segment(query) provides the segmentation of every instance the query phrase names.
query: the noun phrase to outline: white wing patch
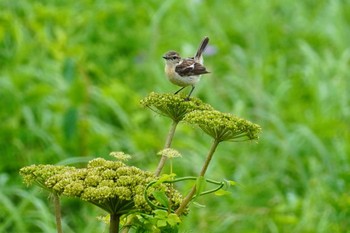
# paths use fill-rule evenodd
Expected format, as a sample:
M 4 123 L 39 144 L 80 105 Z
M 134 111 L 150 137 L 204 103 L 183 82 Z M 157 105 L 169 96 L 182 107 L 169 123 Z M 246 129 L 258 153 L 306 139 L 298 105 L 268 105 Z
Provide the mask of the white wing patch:
M 190 68 L 193 70 L 194 68 L 194 63 L 193 63 L 189 66 L 187 67 Z

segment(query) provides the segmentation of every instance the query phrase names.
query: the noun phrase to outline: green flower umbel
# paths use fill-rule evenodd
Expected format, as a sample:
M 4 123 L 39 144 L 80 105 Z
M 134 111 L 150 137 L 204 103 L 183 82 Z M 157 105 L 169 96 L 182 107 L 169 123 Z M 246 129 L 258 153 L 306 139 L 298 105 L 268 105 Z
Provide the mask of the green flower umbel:
M 94 204 L 112 214 L 120 215 L 129 213 L 133 211 L 139 211 L 143 213 L 149 213 L 153 210 L 146 201 L 144 197 L 145 187 L 152 181 L 158 179 L 150 172 L 144 171 L 136 167 L 126 165 L 120 161 L 109 161 L 101 158 L 97 158 L 89 162 L 86 168 L 77 168 L 64 166 L 44 165 L 32 165 L 21 169 L 20 174 L 24 177 L 24 181 L 28 184 L 34 182 L 38 183 L 43 187 L 56 194 L 71 197 L 76 197 Z M 173 208 L 177 208 L 182 200 L 177 191 L 168 186 L 163 186 L 155 187 L 166 191 L 172 199 Z M 150 200 L 154 200 L 151 193 Z M 177 199 L 172 198 L 177 196 Z
M 258 125 L 228 113 L 223 113 L 218 111 L 212 110 L 195 110 L 185 116 L 184 120 L 189 123 L 199 126 L 203 131 L 212 137 L 217 141 L 230 141 L 253 140 L 258 139 L 258 136 L 261 131 L 261 127 Z
M 180 122 L 184 118 L 186 114 L 195 110 L 212 110 L 213 108 L 208 104 L 204 103 L 200 100 L 196 98 L 191 98 L 191 101 L 184 101 L 184 96 L 180 95 L 168 94 L 160 94 L 152 92 L 145 98 L 141 102 L 142 105 L 149 108 L 155 112 L 162 115 L 166 116 L 170 118 L 176 122 Z
M 199 126 L 202 130 L 214 139 L 205 161 L 199 174 L 199 177 L 204 177 L 210 162 L 212 159 L 218 145 L 223 141 L 234 141 L 253 140 L 258 139 L 258 135 L 261 131 L 260 126 L 243 119 L 237 117 L 231 114 L 225 113 L 220 112 L 215 110 L 195 110 L 185 115 L 184 121 L 188 122 L 188 123 Z M 180 206 L 175 212 L 175 213 L 179 215 L 183 214 L 187 206 L 191 201 L 197 191 L 197 185 L 194 185 L 191 190 L 184 199 Z

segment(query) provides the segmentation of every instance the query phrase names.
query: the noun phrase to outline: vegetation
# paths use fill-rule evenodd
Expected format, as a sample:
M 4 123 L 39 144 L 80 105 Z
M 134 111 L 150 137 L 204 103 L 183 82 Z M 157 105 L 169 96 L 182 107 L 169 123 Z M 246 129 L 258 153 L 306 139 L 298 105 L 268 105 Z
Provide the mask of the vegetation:
M 93 204 L 109 213 L 109 233 L 118 233 L 120 228 L 124 233 L 136 229 L 136 232 L 177 232 L 181 221 L 180 217 L 188 214 L 189 205 L 200 196 L 216 192 L 218 195 L 229 194 L 226 190 L 234 181 L 222 182 L 207 179 L 205 175 L 208 167 L 220 142 L 240 139 L 249 140 L 257 140 L 261 130 L 260 126 L 235 116 L 215 110 L 209 105 L 202 102 L 198 99 L 186 97 L 182 95 L 152 93 L 141 101 L 143 105 L 173 119 L 164 149 L 158 153 L 161 157 L 157 168 L 154 173 L 145 171 L 133 166 L 128 166 L 120 161 L 110 161 L 99 157 L 88 162 L 86 168 L 78 168 L 70 166 L 52 165 L 31 165 L 20 169 L 20 174 L 28 185 L 35 183 L 53 194 L 54 199 L 57 233 L 63 233 L 62 228 L 60 197 L 74 197 Z M 181 156 L 181 154 L 170 146 L 174 137 L 177 125 L 182 120 L 197 125 L 205 132 L 213 138 L 213 142 L 208 153 L 198 177 L 189 176 L 177 178 L 170 163 L 170 174 L 161 173 L 167 161 Z M 174 183 L 195 179 L 190 192 L 184 198 L 175 188 Z M 118 160 L 126 160 L 132 157 L 122 152 L 113 152 L 110 154 Z M 209 190 L 204 189 L 207 182 L 219 186 Z
M 350 1 L 231 1 L 115 1 L 20 1 L 0 0 L 0 117 L 0 148 L 1 154 L 0 173 L 0 232 L 56 232 L 54 212 L 46 193 L 38 189 L 26 187 L 18 173 L 20 168 L 33 164 L 47 164 L 83 166 L 96 157 L 107 157 L 110 151 L 123 151 L 134 156 L 130 164 L 153 172 L 156 168 L 155 155 L 162 149 L 170 121 L 143 109 L 138 101 L 151 93 L 173 93 L 178 89 L 165 79 L 161 55 L 170 49 L 175 49 L 187 56 L 193 55 L 201 39 L 207 35 L 211 40 L 204 62 L 211 74 L 203 78 L 192 95 L 220 110 L 258 123 L 264 129 L 258 144 L 244 144 L 222 143 L 216 152 L 215 158 L 207 169 L 213 179 L 224 177 L 237 183 L 232 194 L 220 198 L 208 196 L 196 200 L 202 208 L 191 207 L 191 213 L 183 221 L 180 232 L 340 232 L 349 232 L 350 134 L 350 85 L 348 72 L 350 64 L 348 37 Z M 172 145 L 182 154 L 182 158 L 171 162 L 178 176 L 198 175 L 211 138 L 187 124 L 179 124 Z M 62 199 L 63 215 L 62 227 L 65 232 L 104 232 L 105 224 L 94 219 L 104 213 L 93 205 L 86 205 L 74 199 Z M 191 186 L 183 185 L 178 188 L 189 192 Z M 166 163 L 165 171 L 171 169 Z

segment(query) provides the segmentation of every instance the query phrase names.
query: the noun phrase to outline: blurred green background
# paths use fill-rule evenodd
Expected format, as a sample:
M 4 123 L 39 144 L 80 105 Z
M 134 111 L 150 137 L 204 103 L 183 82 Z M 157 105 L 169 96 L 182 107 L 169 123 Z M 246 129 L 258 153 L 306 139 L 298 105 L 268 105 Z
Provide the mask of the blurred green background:
M 229 196 L 208 196 L 197 200 L 207 208 L 192 208 L 189 216 L 185 218 L 180 232 L 237 233 L 286 232 L 350 232 L 350 45 L 350 1 L 343 0 L 325 1 L 304 0 L 258 1 L 239 0 L 235 1 L 196 0 L 140 1 L 84 0 L 80 1 L 54 0 L 0 0 L 0 228 L 0 232 L 55 232 L 54 216 L 48 193 L 37 188 L 24 186 L 17 172 L 22 166 L 41 163 L 77 165 L 97 156 L 108 158 L 109 151 L 124 151 L 135 156 L 130 164 L 154 171 L 158 160 L 156 154 L 163 146 L 170 122 L 139 106 L 139 100 L 152 91 L 164 93 L 175 92 L 178 88 L 167 81 L 163 72 L 164 63 L 161 57 L 167 50 L 175 49 L 185 56 L 192 56 L 203 36 L 210 36 L 210 46 L 205 57 L 207 67 L 212 73 L 203 78 L 193 94 L 221 111 L 229 112 L 261 125 L 264 130 L 258 143 L 223 143 L 219 148 L 207 173 L 210 178 L 235 180 L 238 184 Z M 179 175 L 197 175 L 210 144 L 210 137 L 186 125 L 180 125 L 173 146 L 182 153 L 183 158 L 174 162 L 175 172 Z M 95 218 L 102 213 L 91 205 L 74 200 L 63 199 L 64 232 L 106 232 L 106 227 Z

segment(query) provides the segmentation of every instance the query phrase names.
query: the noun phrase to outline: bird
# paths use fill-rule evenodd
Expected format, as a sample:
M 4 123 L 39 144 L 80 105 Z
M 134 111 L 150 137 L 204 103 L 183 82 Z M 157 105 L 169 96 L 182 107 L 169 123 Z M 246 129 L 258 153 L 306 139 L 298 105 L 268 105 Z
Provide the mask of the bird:
M 163 57 L 165 60 L 165 72 L 167 77 L 170 82 L 178 86 L 181 86 L 181 88 L 173 94 L 177 94 L 187 86 L 192 86 L 191 90 L 185 100 L 189 100 L 192 93 L 195 88 L 196 83 L 200 81 L 201 74 L 205 74 L 210 73 L 203 64 L 203 57 L 202 55 L 207 46 L 209 41 L 209 37 L 204 37 L 194 57 L 185 58 L 181 58 L 178 52 L 172 50 L 163 55 Z

